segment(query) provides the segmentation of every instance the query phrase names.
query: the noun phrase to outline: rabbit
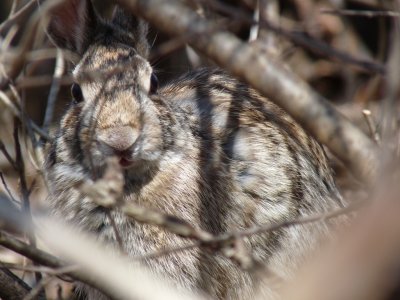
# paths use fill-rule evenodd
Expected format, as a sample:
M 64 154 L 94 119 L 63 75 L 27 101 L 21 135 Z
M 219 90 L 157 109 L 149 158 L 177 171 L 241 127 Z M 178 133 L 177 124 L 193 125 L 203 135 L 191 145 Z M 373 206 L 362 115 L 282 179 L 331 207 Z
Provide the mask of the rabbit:
M 62 118 L 46 156 L 45 170 L 49 191 L 48 202 L 52 213 L 83 230 L 92 233 L 100 240 L 111 246 L 118 247 L 117 239 L 105 209 L 88 199 L 76 185 L 83 180 L 101 178 L 108 157 L 116 157 L 123 173 L 124 189 L 121 201 L 133 203 L 181 218 L 196 227 L 217 235 L 254 226 L 285 221 L 341 207 L 342 201 L 322 146 L 284 111 L 255 90 L 219 69 L 199 69 L 191 71 L 159 87 L 157 77 L 148 60 L 149 48 L 146 22 L 117 6 L 111 20 L 105 20 L 97 13 L 90 0 L 70 0 L 52 12 L 47 31 L 51 38 L 58 47 L 74 52 L 80 59 L 73 70 L 72 101 Z M 167 277 L 179 288 L 203 293 L 215 299 L 253 299 L 259 280 L 250 272 L 244 271 L 236 263 L 220 253 L 211 253 L 200 247 L 147 260 L 143 263 L 154 273 Z M 311 250 L 318 247 L 318 241 L 329 233 L 329 224 L 320 222 L 303 226 L 293 226 L 244 238 L 244 245 L 254 259 L 280 278 L 288 279 Z M 187 244 L 187 240 L 156 226 L 137 223 L 116 209 L 111 213 L 127 254 L 133 258 L 159 250 Z M 89 299 L 108 299 L 91 288 L 82 286 Z M 96 73 L 105 73 L 104 77 L 96 77 Z M 267 294 L 274 295 L 272 289 Z

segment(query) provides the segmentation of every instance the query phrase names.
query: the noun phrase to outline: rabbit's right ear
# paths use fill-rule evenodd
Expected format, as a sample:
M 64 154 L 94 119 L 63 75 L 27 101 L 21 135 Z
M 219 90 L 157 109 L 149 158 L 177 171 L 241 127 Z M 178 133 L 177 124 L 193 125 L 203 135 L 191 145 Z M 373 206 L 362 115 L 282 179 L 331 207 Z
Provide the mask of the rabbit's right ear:
M 51 13 L 51 16 L 48 28 L 48 33 L 57 46 L 62 48 L 67 49 L 79 54 L 83 54 L 91 43 L 100 20 L 96 13 L 90 0 L 69 0 L 57 6 Z

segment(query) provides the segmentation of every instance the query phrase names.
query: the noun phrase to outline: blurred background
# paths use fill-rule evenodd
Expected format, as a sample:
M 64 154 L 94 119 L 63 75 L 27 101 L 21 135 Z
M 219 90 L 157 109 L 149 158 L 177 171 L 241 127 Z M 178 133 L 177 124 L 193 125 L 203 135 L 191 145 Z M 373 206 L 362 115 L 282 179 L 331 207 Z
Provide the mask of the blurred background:
M 332 10 L 375 11 L 394 10 L 394 0 L 282 0 L 277 1 L 279 5 L 278 26 L 287 29 L 301 37 L 323 42 L 332 47 L 356 58 L 370 60 L 385 64 L 390 46 L 389 42 L 395 17 L 331 14 Z M 278 36 L 280 51 L 280 58 L 290 66 L 292 70 L 299 75 L 319 92 L 335 104 L 348 104 L 369 105 L 380 100 L 384 83 L 380 75 L 365 69 L 344 63 L 332 58 L 324 49 L 313 51 L 309 49 L 295 45 L 283 37 Z M 192 67 L 188 59 L 186 49 L 183 47 L 163 57 L 153 57 L 152 62 L 156 70 L 161 83 L 186 71 Z M 26 108 L 29 114 L 39 125 L 42 121 L 47 98 L 49 91 L 49 86 L 24 88 L 24 93 L 30 96 L 26 104 Z M 26 68 L 26 72 L 31 76 L 53 74 L 54 59 L 42 59 L 31 62 Z M 219 1 L 232 8 L 247 14 L 252 14 L 251 7 L 245 3 L 253 1 L 233 0 Z M 62 112 L 69 99 L 69 87 L 67 86 L 59 93 L 56 118 Z M 150 32 L 150 41 L 154 43 L 153 50 L 167 41 L 168 37 L 152 28 Z M 1 0 L 0 5 L 0 22 L 6 19 L 11 8 L 12 0 Z M 246 24 L 239 24 L 235 29 L 236 34 L 246 41 L 249 37 L 250 26 Z M 95 1 L 98 9 L 105 16 L 110 15 L 112 8 L 109 1 Z M 36 43 L 36 48 L 51 47 L 50 42 L 43 40 Z M 22 30 L 13 40 L 17 43 Z M 20 6 L 27 1 L 20 0 Z M 222 17 L 229 18 L 228 14 Z

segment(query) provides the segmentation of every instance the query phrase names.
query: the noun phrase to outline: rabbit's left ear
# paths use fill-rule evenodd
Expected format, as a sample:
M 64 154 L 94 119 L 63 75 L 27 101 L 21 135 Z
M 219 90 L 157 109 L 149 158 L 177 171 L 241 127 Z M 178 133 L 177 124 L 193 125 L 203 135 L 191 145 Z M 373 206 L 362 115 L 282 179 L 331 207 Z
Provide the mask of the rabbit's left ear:
M 68 0 L 54 9 L 50 14 L 50 20 L 48 28 L 48 33 L 57 46 L 66 49 L 70 50 L 81 55 L 85 52 L 91 43 L 100 20 L 96 13 L 90 0 Z
M 128 42 L 130 46 L 134 47 L 137 51 L 143 58 L 147 58 L 149 53 L 149 44 L 147 39 L 148 29 L 148 24 L 143 20 L 131 14 L 124 9 L 116 5 L 113 15 L 112 19 L 112 23 L 117 26 L 123 31 L 127 33 L 132 38 Z

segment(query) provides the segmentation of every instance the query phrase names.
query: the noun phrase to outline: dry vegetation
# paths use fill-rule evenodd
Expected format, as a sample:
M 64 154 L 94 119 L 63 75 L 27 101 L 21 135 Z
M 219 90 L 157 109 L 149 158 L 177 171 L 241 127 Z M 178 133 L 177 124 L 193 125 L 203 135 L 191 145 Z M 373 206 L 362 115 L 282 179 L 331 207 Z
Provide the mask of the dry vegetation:
M 350 212 L 355 216 L 345 230 L 339 228 L 336 240 L 323 248 L 320 255 L 306 265 L 292 282 L 280 283 L 283 299 L 381 299 L 396 298 L 399 285 L 400 245 L 399 159 L 400 155 L 399 115 L 400 57 L 400 2 L 385 0 L 238 0 L 234 1 L 212 0 L 163 1 L 159 0 L 114 0 L 151 23 L 154 42 L 151 59 L 162 82 L 189 69 L 211 64 L 218 65 L 251 85 L 287 111 L 329 150 L 339 186 L 350 207 L 323 215 L 231 233 L 221 236 L 213 236 L 177 218 L 171 219 L 158 212 L 150 212 L 133 205 L 119 207 L 135 220 L 159 226 L 194 241 L 189 247 L 209 247 L 210 253 L 222 251 L 250 272 L 268 273 L 251 265 L 248 254 L 242 251 L 240 240 L 246 236 L 287 226 L 297 226 L 309 222 L 319 222 Z M 45 208 L 46 188 L 42 177 L 44 148 L 51 135 L 50 130 L 68 103 L 71 80 L 68 66 L 72 55 L 55 49 L 44 32 L 48 12 L 64 0 L 12 0 L 0 2 L 0 108 L 0 272 L 0 299 L 60 299 L 72 297 L 72 282 L 79 280 L 94 286 L 109 295 L 132 299 L 200 299 L 199 295 L 181 294 L 159 279 L 160 288 L 154 289 L 155 278 L 140 268 L 126 271 L 124 257 L 111 257 L 88 238 L 82 237 L 47 217 Z M 112 173 L 93 196 L 102 206 L 115 207 L 109 196 L 118 189 L 118 179 Z M 110 1 L 97 1 L 97 7 L 105 15 L 110 14 Z M 177 248 L 147 255 L 153 257 L 185 249 Z

